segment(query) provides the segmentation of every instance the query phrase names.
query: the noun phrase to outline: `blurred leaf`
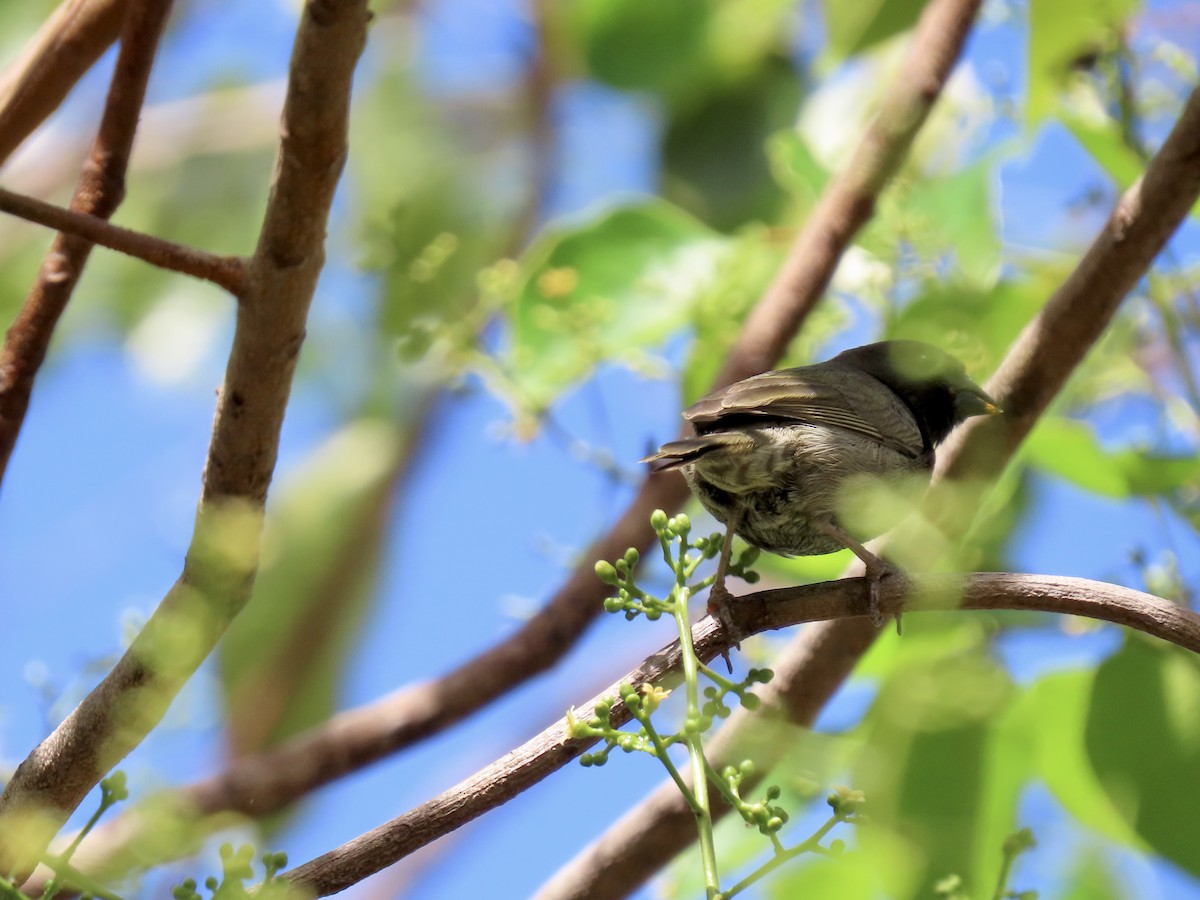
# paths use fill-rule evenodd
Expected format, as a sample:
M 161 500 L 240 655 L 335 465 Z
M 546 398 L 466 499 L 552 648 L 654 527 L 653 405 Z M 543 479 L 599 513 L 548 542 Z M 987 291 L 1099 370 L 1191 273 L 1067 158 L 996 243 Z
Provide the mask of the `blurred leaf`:
M 997 178 L 995 161 L 987 160 L 963 169 L 949 176 L 913 180 L 895 201 L 901 212 L 899 225 L 905 238 L 912 243 L 918 252 L 930 256 L 944 255 L 953 257 L 970 284 L 989 289 L 995 283 L 1000 271 L 1001 243 L 997 228 L 993 185 Z
M 926 0 L 857 0 L 853 2 L 838 0 L 822 0 L 829 40 L 827 51 L 833 62 L 863 51 L 880 42 L 913 26 L 917 22 Z
M 477 276 L 500 253 L 513 252 L 511 231 L 533 189 L 506 173 L 503 183 L 517 192 L 480 187 L 491 178 L 483 148 L 475 148 L 486 139 L 463 127 L 463 134 L 452 131 L 449 117 L 439 115 L 413 80 L 410 68 L 384 72 L 357 101 L 351 139 L 356 151 L 350 157 L 352 179 L 362 223 L 363 241 L 354 249 L 362 255 L 362 267 L 380 274 L 379 336 L 399 343 L 398 348 L 404 359 L 420 359 L 447 326 L 463 326 L 464 315 L 478 300 Z M 473 125 L 490 136 L 503 131 L 503 121 Z
M 229 740 L 236 754 L 251 753 L 326 719 L 332 710 L 343 667 L 358 631 L 375 574 L 394 482 L 405 451 L 401 435 L 395 425 L 363 419 L 347 426 L 329 440 L 275 492 L 264 542 L 264 564 L 256 582 L 252 601 L 232 625 L 220 646 L 220 669 L 227 700 Z
M 1139 843 L 1129 826 L 1116 810 L 1102 786 L 1085 748 L 1085 730 L 1088 726 L 1088 705 L 1095 676 L 1093 672 L 1080 670 L 1056 673 L 1041 678 L 1025 691 L 1014 709 L 1011 728 L 1020 730 L 1032 739 L 1031 761 L 1038 775 L 1068 813 L 1079 822 L 1113 840 L 1127 845 Z
M 1117 122 L 1107 117 L 1102 118 L 1088 117 L 1065 111 L 1060 116 L 1063 124 L 1107 174 L 1111 177 L 1117 188 L 1122 191 L 1130 187 L 1145 169 L 1145 164 L 1135 151 L 1128 146 Z
M 1065 880 L 1066 889 L 1060 896 L 1061 900 L 1122 900 L 1130 896 L 1118 887 L 1121 881 L 1119 873 L 1109 859 L 1100 852 L 1093 850 L 1084 852 L 1073 865 L 1070 873 Z
M 736 81 L 757 67 L 762 56 L 785 48 L 786 22 L 793 5 L 787 0 L 657 0 L 651 4 L 637 0 L 582 0 L 569 5 L 566 20 L 573 43 L 580 47 L 589 74 L 611 86 L 627 90 L 645 90 L 661 94 L 672 108 L 679 109 L 704 102 L 710 88 Z
M 830 177 L 829 172 L 816 157 L 802 135 L 795 128 L 789 128 L 775 134 L 768 140 L 767 151 L 773 176 L 782 187 L 798 199 L 800 206 L 799 213 L 807 213 L 815 206 Z
M 784 196 L 771 176 L 766 146 L 769 137 L 793 120 L 800 97 L 800 85 L 795 70 L 785 58 L 769 55 L 751 75 L 708 91 L 702 98 L 672 116 L 663 139 L 664 195 L 720 230 L 730 230 L 752 220 L 770 221 L 777 218 Z
M 605 360 L 639 366 L 647 350 L 659 344 L 686 321 L 692 305 L 711 282 L 722 257 L 728 253 L 728 243 L 695 220 L 662 202 L 653 201 L 618 209 L 582 225 L 557 229 L 544 235 L 527 254 L 512 310 L 512 346 L 506 360 L 522 403 L 533 409 L 545 409 L 559 393 L 590 374 L 595 365 Z
M 1097 671 L 1087 715 L 1086 740 L 1087 754 L 1112 802 L 1155 851 L 1194 875 L 1200 875 L 1200 861 L 1195 838 L 1200 825 L 1195 779 L 1200 767 L 1200 671 L 1194 655 L 1135 636 L 1128 637 L 1122 649 L 1103 663 Z
M 836 857 L 802 857 L 782 867 L 767 880 L 765 896 L 779 900 L 792 900 L 796 898 L 836 898 L 840 900 L 875 900 L 880 897 L 899 898 L 910 896 L 915 888 L 912 857 L 906 852 L 909 848 L 889 835 L 863 830 L 861 834 L 866 847 L 848 851 Z
M 1090 58 L 1114 48 L 1117 29 L 1141 6 L 1140 0 L 1031 0 L 1029 8 L 1030 38 L 1026 117 L 1029 124 L 1035 126 L 1055 112 L 1060 94 L 1076 67 L 1086 67 Z
M 960 872 L 973 873 L 978 884 L 991 884 L 1002 864 L 1004 840 L 1018 828 L 1018 806 L 1024 791 L 1035 775 L 1036 746 L 1037 736 L 1030 727 L 1029 717 L 1022 712 L 1029 706 L 1021 702 L 1026 698 L 1019 695 L 1001 716 L 997 717 L 990 731 L 984 766 L 986 776 L 982 781 L 979 809 L 979 829 L 972 859 L 964 860 Z
M 1118 499 L 1169 493 L 1200 481 L 1200 457 L 1156 455 L 1133 450 L 1107 451 L 1101 446 L 1092 429 L 1085 423 L 1060 417 L 1043 417 L 1025 443 L 1023 453 L 1031 463 L 1041 469 L 1095 494 Z
M 866 792 L 872 825 L 902 835 L 914 845 L 911 857 L 920 870 L 918 896 L 928 896 L 935 881 L 952 872 L 970 876 L 962 870 L 971 863 L 980 834 L 987 754 L 991 728 L 1008 704 L 1013 691 L 1007 676 L 979 647 L 971 652 L 925 658 L 896 670 L 883 684 L 861 731 L 867 744 L 853 777 L 853 786 Z
M 887 337 L 923 340 L 936 344 L 963 361 L 967 368 L 981 383 L 999 363 L 1012 341 L 1048 299 L 1057 285 L 1057 273 L 1036 271 L 987 287 L 959 282 L 933 282 L 926 285 L 918 296 L 899 311 L 887 329 Z
M 708 77 L 705 55 L 706 35 L 712 5 L 691 0 L 663 0 L 649 4 L 636 0 L 583 0 L 572 5 L 570 14 L 574 40 L 581 46 L 589 74 L 617 88 L 649 90 L 671 95 L 677 92 L 694 90 L 697 81 Z
M 749 228 L 730 241 L 728 252 L 718 260 L 714 277 L 698 297 L 693 310 L 694 340 L 685 363 L 682 384 L 684 406 L 711 389 L 715 377 L 740 331 L 743 320 L 777 272 L 787 247 L 788 239 L 778 237 L 766 228 Z

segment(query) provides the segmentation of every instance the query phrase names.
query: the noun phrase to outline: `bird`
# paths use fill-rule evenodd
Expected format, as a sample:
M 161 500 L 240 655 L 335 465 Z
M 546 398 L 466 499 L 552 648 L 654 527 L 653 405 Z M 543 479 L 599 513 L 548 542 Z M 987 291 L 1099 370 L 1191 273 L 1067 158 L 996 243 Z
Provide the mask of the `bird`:
M 724 585 L 734 534 L 761 550 L 785 556 L 821 555 L 848 547 L 864 564 L 868 580 L 871 619 L 880 626 L 877 595 L 880 579 L 898 570 L 862 545 L 897 522 L 880 522 L 877 515 L 865 534 L 860 518 L 847 508 L 847 496 L 869 497 L 862 485 L 895 483 L 909 477 L 929 484 L 937 449 L 956 426 L 972 416 L 1000 414 L 1000 406 L 967 375 L 963 362 L 932 344 L 911 340 L 888 340 L 849 349 L 824 362 L 754 375 L 708 394 L 682 412 L 696 435 L 671 441 L 643 460 L 654 473 L 679 469 L 704 508 L 727 528 L 708 609 L 716 613 L 730 597 Z

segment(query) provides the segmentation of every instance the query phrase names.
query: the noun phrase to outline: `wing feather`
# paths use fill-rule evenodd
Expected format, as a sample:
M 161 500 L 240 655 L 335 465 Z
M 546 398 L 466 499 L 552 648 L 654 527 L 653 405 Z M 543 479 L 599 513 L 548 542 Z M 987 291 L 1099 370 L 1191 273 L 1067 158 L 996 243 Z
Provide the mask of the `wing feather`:
M 703 398 L 683 413 L 702 435 L 748 424 L 766 425 L 787 423 L 844 428 L 915 459 L 923 452 L 924 441 L 915 418 L 899 396 L 875 378 L 854 368 L 824 364 L 770 372 L 743 380 Z

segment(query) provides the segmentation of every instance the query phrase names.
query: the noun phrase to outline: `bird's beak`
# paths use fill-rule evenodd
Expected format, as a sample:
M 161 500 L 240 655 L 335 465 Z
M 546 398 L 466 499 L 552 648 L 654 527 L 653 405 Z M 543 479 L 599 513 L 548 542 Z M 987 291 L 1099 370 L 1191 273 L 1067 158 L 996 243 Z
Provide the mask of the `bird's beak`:
M 983 415 L 995 415 L 1004 412 L 999 406 L 988 394 L 978 387 L 973 386 L 959 391 L 955 394 L 955 410 L 959 417 L 963 419 L 974 416 Z

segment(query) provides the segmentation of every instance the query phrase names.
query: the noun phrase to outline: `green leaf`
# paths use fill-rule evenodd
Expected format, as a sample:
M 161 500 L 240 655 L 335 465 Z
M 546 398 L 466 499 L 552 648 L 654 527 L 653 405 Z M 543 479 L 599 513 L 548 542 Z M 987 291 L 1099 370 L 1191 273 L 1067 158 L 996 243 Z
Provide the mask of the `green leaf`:
M 563 17 L 569 38 L 578 46 L 589 75 L 619 89 L 659 92 L 674 110 L 703 104 L 712 88 L 736 82 L 759 67 L 763 58 L 772 53 L 786 54 L 787 23 L 794 4 L 787 0 L 642 0 L 582 0 L 564 6 Z
M 1030 37 L 1027 100 L 1027 120 L 1031 126 L 1054 114 L 1059 105 L 1059 96 L 1079 61 L 1113 48 L 1118 27 L 1140 7 L 1140 0 L 1031 0 L 1029 8 Z
M 1113 805 L 1101 784 L 1085 749 L 1084 738 L 1094 672 L 1081 670 L 1055 673 L 1042 678 L 1028 688 L 1015 706 L 1005 730 L 1022 733 L 1030 738 L 1030 761 L 1036 773 L 1068 813 L 1088 827 L 1113 840 L 1129 845 L 1138 845 L 1138 839 Z
M 1117 499 L 1170 493 L 1200 480 L 1200 458 L 1193 456 L 1167 456 L 1132 450 L 1107 451 L 1100 444 L 1091 428 L 1085 423 L 1058 417 L 1044 417 L 1026 441 L 1023 451 L 1026 459 L 1039 468 L 1095 494 Z
M 1200 861 L 1195 837 L 1200 829 L 1200 806 L 1197 802 L 1196 780 L 1200 764 L 1200 669 L 1193 655 L 1132 635 L 1119 652 L 1104 662 L 1097 672 L 1087 715 L 1086 744 L 1089 759 L 1114 805 L 1156 852 L 1194 875 L 1200 876 Z
M 924 6 L 924 0 L 855 0 L 849 3 L 842 0 L 824 0 L 823 5 L 828 35 L 828 54 L 834 62 L 861 52 L 886 39 L 910 28 L 915 24 Z
M 1018 280 L 1007 280 L 991 286 L 951 281 L 929 283 L 920 294 L 897 314 L 887 330 L 887 337 L 923 340 L 939 345 L 962 360 L 969 371 L 981 379 L 1000 362 L 1012 341 L 1041 307 L 1058 282 L 1055 273 L 1026 273 Z
M 777 221 L 786 195 L 772 178 L 766 146 L 770 136 L 793 121 L 802 89 L 790 62 L 778 56 L 767 56 L 753 72 L 727 85 L 717 85 L 672 115 L 663 138 L 663 184 L 665 197 L 694 213 L 713 226 L 726 232 L 751 221 Z
M 986 289 L 996 283 L 1000 270 L 1001 243 L 997 229 L 993 185 L 997 177 L 995 161 L 987 160 L 942 178 L 919 179 L 905 192 L 901 207 L 904 234 L 924 256 L 952 255 L 969 283 Z
M 1123 191 L 1132 185 L 1145 169 L 1144 161 L 1127 144 L 1116 121 L 1107 117 L 1101 118 L 1079 115 L 1065 110 L 1059 115 L 1063 124 L 1097 163 L 1113 180 L 1118 189 Z
M 569 23 L 573 38 L 582 48 L 588 71 L 595 78 L 622 89 L 658 91 L 669 95 L 684 90 L 688 84 L 707 76 L 704 52 L 710 8 L 708 4 L 687 0 L 660 0 L 650 3 L 633 0 L 582 0 L 568 7 Z
M 544 409 L 566 388 L 586 377 L 599 362 L 610 360 L 636 366 L 646 363 L 646 352 L 686 322 L 692 305 L 711 280 L 729 244 L 697 221 L 667 204 L 654 201 L 615 210 L 583 225 L 560 229 L 544 236 L 528 254 L 512 310 L 512 345 L 505 360 L 520 401 L 529 409 Z
M 1118 887 L 1122 882 L 1120 874 L 1103 854 L 1095 850 L 1088 850 L 1083 853 L 1073 865 L 1069 874 L 1065 880 L 1065 892 L 1060 896 L 1060 900 L 1126 900 L 1130 895 Z
M 918 880 L 927 897 L 935 881 L 954 871 L 969 878 L 963 869 L 971 863 L 980 835 L 982 806 L 991 727 L 1007 706 L 1013 691 L 1008 677 L 980 646 L 969 652 L 916 661 L 896 671 L 883 684 L 862 730 L 868 745 L 861 756 L 862 764 L 854 774 L 853 786 L 865 791 L 873 830 L 877 827 L 903 835 L 913 846 L 912 854 L 924 871 Z
M 818 160 L 800 132 L 792 127 L 773 135 L 768 142 L 767 149 L 773 175 L 780 186 L 800 200 L 804 213 L 814 207 L 829 179 L 829 172 Z

